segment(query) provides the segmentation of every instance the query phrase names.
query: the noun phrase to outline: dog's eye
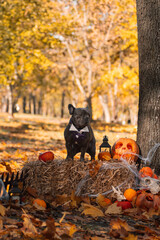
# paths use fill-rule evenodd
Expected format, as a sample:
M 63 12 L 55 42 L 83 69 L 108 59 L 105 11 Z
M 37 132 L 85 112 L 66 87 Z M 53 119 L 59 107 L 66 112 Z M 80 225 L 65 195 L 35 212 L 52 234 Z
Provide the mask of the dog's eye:
M 88 115 L 86 115 L 86 119 L 89 119 L 91 117 Z
M 80 116 L 78 115 L 74 117 L 78 120 L 79 118 L 80 120 Z

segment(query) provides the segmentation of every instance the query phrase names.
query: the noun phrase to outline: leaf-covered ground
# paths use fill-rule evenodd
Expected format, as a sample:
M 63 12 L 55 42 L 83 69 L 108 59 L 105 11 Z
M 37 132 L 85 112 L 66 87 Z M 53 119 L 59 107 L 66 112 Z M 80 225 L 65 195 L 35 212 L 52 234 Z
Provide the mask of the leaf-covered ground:
M 34 189 L 28 188 L 25 195 L 22 199 L 22 205 L 18 205 L 11 201 L 7 202 L 1 202 L 0 207 L 0 239 L 78 239 L 94 240 L 109 239 L 160 239 L 160 226 L 160 213 L 159 209 L 150 208 L 148 211 L 134 207 L 123 211 L 116 203 L 108 202 L 107 195 L 105 198 L 101 195 L 94 199 L 87 197 L 75 197 L 74 190 L 70 196 L 64 195 L 58 196 L 50 203 L 46 202 L 43 206 L 33 200 L 41 198 Z M 63 134 L 64 129 L 67 123 L 67 120 L 47 118 L 40 116 L 20 115 L 17 113 L 13 119 L 9 119 L 7 115 L 0 115 L 0 174 L 9 172 L 10 173 L 19 171 L 29 161 L 37 160 L 40 153 L 48 150 L 53 152 L 57 158 L 65 159 L 66 153 L 65 144 Z M 112 124 L 106 124 L 99 122 L 94 122 L 92 125 L 97 143 L 97 154 L 104 135 L 108 136 L 111 146 L 119 137 L 128 137 L 134 139 L 136 138 L 136 126 L 123 126 Z

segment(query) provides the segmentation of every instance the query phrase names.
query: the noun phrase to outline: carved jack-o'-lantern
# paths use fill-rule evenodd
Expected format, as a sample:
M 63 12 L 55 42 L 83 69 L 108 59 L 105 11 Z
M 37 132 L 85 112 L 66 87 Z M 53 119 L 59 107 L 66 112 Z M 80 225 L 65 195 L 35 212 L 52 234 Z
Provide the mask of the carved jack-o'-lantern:
M 122 157 L 128 161 L 132 161 L 136 162 L 138 158 L 138 157 L 132 154 L 129 153 L 134 153 L 139 154 L 139 148 L 137 144 L 133 139 L 125 138 L 121 138 L 115 142 L 112 148 L 112 151 L 111 151 L 113 159 L 118 159 L 119 161 L 121 157 Z
M 137 195 L 133 201 L 133 205 L 134 204 L 139 208 L 143 209 L 148 210 L 151 208 L 153 208 L 157 210 L 158 210 L 158 209 L 160 205 L 160 197 L 157 195 L 151 193 L 144 190 L 139 190 L 137 193 Z

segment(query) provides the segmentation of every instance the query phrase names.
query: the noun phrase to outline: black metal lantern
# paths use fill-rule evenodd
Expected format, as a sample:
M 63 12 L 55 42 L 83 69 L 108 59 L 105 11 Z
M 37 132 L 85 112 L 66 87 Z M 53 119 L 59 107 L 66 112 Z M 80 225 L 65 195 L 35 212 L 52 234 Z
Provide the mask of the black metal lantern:
M 15 204 L 21 204 L 21 196 L 22 192 L 18 186 L 18 182 L 16 181 L 14 181 L 12 187 L 9 192 L 10 198 L 11 201 Z
M 105 148 L 105 152 L 107 148 L 107 151 L 109 149 L 110 154 L 111 152 L 111 147 L 109 143 L 108 142 L 108 137 L 106 136 L 104 136 L 103 141 L 104 142 L 100 145 L 99 150 L 101 153 L 101 149 L 104 148 Z

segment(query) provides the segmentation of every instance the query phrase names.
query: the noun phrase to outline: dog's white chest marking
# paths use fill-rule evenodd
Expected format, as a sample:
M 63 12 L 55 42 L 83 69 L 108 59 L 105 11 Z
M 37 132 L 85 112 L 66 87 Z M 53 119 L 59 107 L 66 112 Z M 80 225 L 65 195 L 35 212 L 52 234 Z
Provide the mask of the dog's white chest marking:
M 89 132 L 88 126 L 86 126 L 82 129 L 79 131 L 72 123 L 71 126 L 69 130 L 70 131 L 75 131 L 81 134 L 83 132 Z M 76 134 L 76 138 L 79 138 L 78 134 L 77 136 Z

